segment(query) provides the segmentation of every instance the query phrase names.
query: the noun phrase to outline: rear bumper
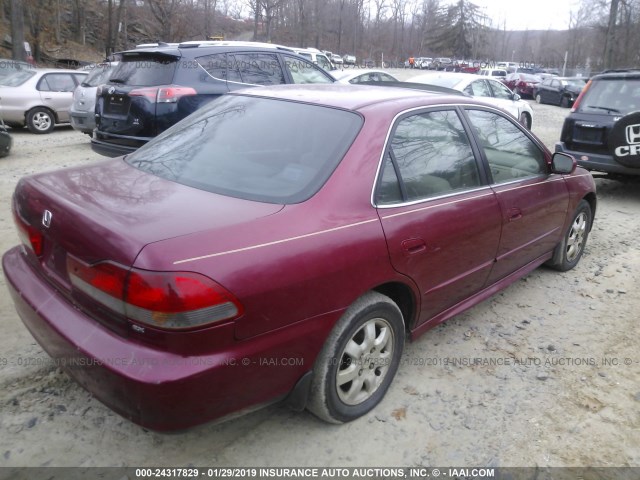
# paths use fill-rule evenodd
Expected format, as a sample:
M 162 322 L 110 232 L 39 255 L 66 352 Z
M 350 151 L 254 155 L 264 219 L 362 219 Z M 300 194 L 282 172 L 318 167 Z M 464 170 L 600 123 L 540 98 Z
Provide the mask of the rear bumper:
M 71 110 L 70 115 L 70 122 L 72 127 L 76 130 L 80 131 L 84 133 L 91 134 L 96 126 L 95 119 L 95 114 L 91 111 L 84 112 L 80 111 Z
M 240 342 L 235 342 L 224 350 L 190 356 L 185 356 L 156 349 L 117 335 L 101 325 L 73 306 L 33 270 L 24 258 L 21 247 L 15 247 L 4 254 L 2 262 L 9 290 L 22 321 L 45 351 L 55 360 L 57 364 L 99 400 L 126 418 L 145 427 L 160 431 L 182 429 L 284 397 L 304 374 L 310 370 L 326 336 L 341 312 L 335 312 Z
M 557 142 L 555 145 L 555 152 L 560 152 L 572 155 L 576 160 L 579 166 L 591 171 L 596 171 L 624 175 L 631 175 L 636 176 L 640 175 L 640 169 L 632 168 L 619 164 L 612 155 L 607 155 L 569 150 L 564 142 Z
M 92 150 L 101 155 L 112 157 L 116 157 L 128 154 L 134 152 L 137 148 L 127 147 L 98 140 L 96 140 L 94 135 L 91 140 L 91 146 Z

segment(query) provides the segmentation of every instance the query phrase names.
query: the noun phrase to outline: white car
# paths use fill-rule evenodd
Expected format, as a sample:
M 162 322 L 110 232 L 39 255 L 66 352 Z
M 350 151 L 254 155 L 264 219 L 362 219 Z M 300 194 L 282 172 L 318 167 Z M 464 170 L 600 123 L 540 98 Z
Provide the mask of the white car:
M 2 98 L 2 113 L 5 123 L 15 128 L 20 128 L 26 125 L 31 132 L 38 134 L 50 133 L 57 124 L 70 122 L 70 109 L 73 102 L 73 92 L 76 87 L 81 84 L 88 75 L 86 71 L 54 69 L 24 69 L 10 75 L 0 81 L 0 98 Z
M 348 71 L 332 72 L 333 77 L 340 83 L 358 84 L 365 82 L 397 82 L 398 80 L 391 75 L 381 70 L 371 69 L 361 69 L 359 70 L 352 70 Z
M 407 82 L 419 83 L 439 86 L 454 89 L 471 95 L 498 107 L 513 115 L 525 127 L 530 130 L 533 122 L 533 111 L 528 102 L 521 100 L 520 96 L 512 92 L 501 82 L 490 77 L 464 73 L 444 72 L 420 75 L 410 78 Z

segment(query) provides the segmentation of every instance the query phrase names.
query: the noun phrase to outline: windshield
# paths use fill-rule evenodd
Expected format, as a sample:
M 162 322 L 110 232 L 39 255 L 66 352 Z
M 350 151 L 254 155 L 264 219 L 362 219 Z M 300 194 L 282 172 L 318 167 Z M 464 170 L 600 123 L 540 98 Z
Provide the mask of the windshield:
M 111 74 L 109 80 L 110 83 L 116 83 L 133 86 L 149 86 L 166 85 L 172 83 L 177 62 L 177 58 L 172 56 L 141 52 L 126 53 L 119 64 Z
M 362 124 L 359 114 L 338 109 L 295 102 L 235 95 L 229 95 L 220 98 L 176 125 L 128 157 L 126 162 L 141 170 L 184 185 L 228 196 L 270 203 L 299 203 L 309 198 L 319 190 L 339 163 L 355 138 Z
M 0 85 L 5 86 L 13 87 L 21 85 L 34 76 L 36 72 L 32 70 L 20 70 L 10 74 L 3 78 L 0 78 Z
M 619 78 L 617 79 L 602 79 L 593 81 L 590 87 L 586 90 L 582 99 L 579 105 L 578 111 L 592 113 L 601 113 L 607 111 L 611 113 L 620 114 L 624 115 L 633 111 L 640 110 L 640 78 L 631 78 L 625 79 Z

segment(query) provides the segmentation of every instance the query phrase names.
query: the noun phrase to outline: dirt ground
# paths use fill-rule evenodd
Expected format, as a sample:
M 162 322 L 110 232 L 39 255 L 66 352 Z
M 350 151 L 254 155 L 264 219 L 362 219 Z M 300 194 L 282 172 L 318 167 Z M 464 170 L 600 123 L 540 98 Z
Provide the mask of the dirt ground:
M 209 424 L 171 435 L 153 433 L 131 423 L 109 410 L 53 365 L 19 320 L 1 277 L 0 284 L 0 466 L 476 466 L 640 466 L 640 342 L 638 338 L 638 313 L 640 309 L 640 182 L 598 181 L 599 206 L 585 255 L 576 269 L 562 274 L 542 267 L 506 290 L 407 345 L 400 370 L 382 404 L 358 421 L 340 426 L 324 424 L 308 413 L 295 413 L 278 404 L 224 423 Z M 42 137 L 25 131 L 14 132 L 14 152 L 0 163 L 0 251 L 19 243 L 10 214 L 10 197 L 18 179 L 27 174 L 97 161 L 102 158 L 91 151 L 88 137 L 65 127 Z M 558 137 L 566 109 L 534 104 L 533 129 L 550 148 Z

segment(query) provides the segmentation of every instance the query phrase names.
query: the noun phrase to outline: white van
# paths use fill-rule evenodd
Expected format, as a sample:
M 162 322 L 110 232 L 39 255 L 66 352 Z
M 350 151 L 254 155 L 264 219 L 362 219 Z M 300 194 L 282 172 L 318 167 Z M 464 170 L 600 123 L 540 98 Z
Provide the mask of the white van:
M 507 70 L 500 68 L 482 68 L 478 73 L 478 74 L 483 76 L 500 77 L 506 77 L 507 73 Z
M 329 72 L 337 69 L 327 56 L 319 50 L 314 48 L 308 48 L 304 49 L 300 48 L 291 48 L 294 52 L 310 60 L 315 64 L 322 68 L 326 71 Z

